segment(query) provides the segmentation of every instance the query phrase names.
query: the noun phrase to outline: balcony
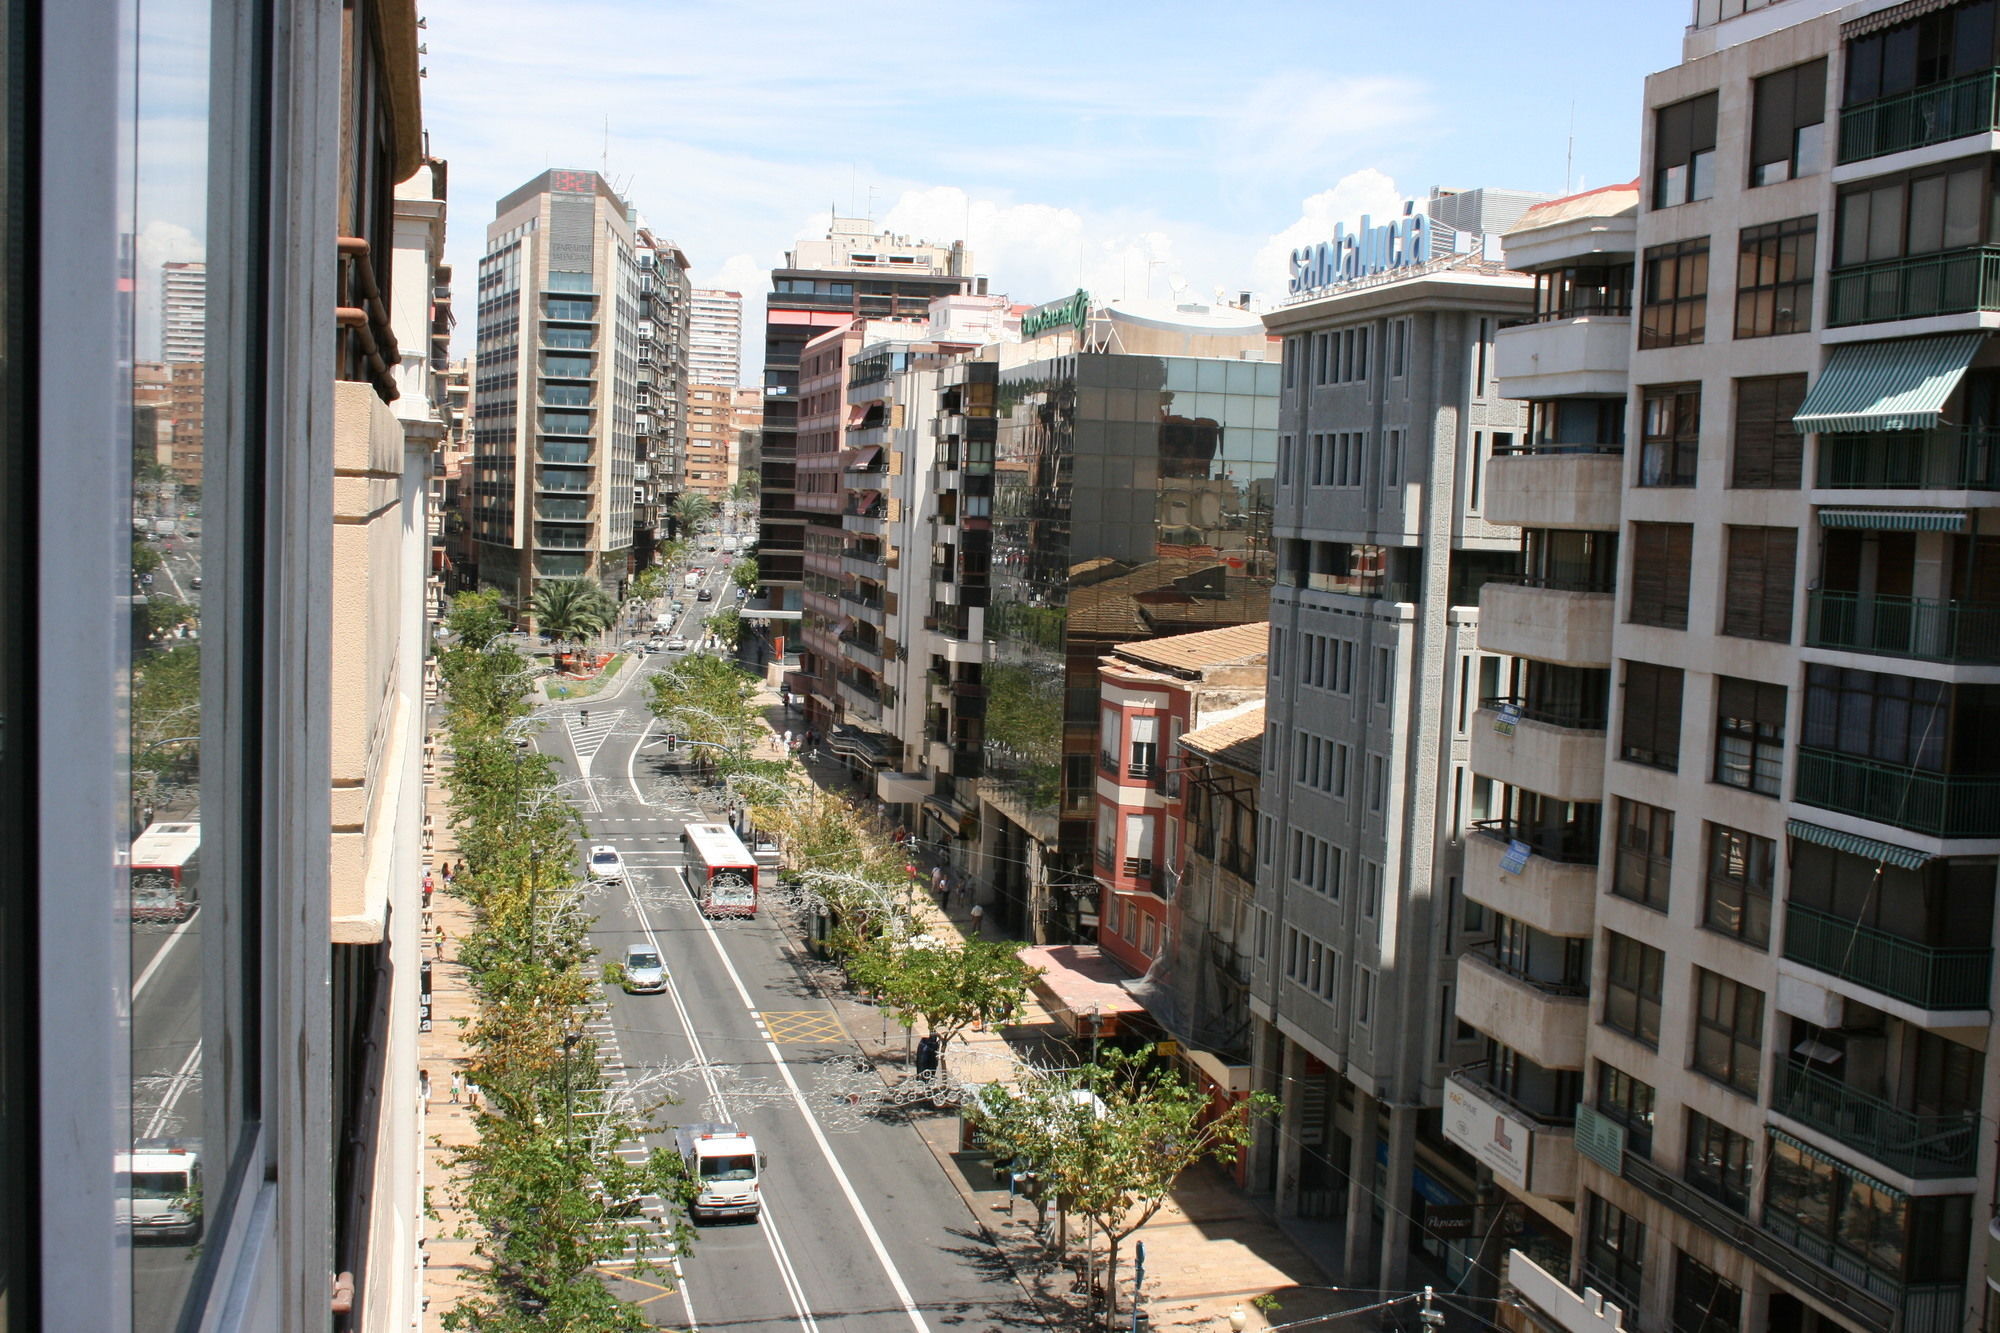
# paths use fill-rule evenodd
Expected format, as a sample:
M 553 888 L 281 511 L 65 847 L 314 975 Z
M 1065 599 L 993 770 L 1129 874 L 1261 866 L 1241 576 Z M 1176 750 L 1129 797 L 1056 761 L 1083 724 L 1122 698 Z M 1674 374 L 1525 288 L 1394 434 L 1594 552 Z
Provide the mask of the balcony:
M 1819 439 L 1816 484 L 1821 489 L 1934 490 L 1956 491 L 2000 490 L 2000 430 L 1972 427 L 1949 427 L 1925 431 L 1822 434 Z
M 1502 860 L 1508 849 L 1508 840 L 1481 828 L 1465 839 L 1464 862 L 1464 891 L 1471 899 L 1547 934 L 1569 937 L 1588 937 L 1593 931 L 1597 870 L 1595 859 L 1585 862 L 1564 862 L 1533 855 L 1517 874 L 1503 869 Z
M 1838 161 L 1845 164 L 2000 130 L 2000 70 L 1987 69 L 1949 81 L 1843 108 L 1840 119 Z
M 1479 640 L 1482 650 L 1573 666 L 1610 667 L 1615 598 L 1610 593 L 1488 582 L 1481 591 Z
M 1901 596 L 1872 596 L 1851 592 L 1816 590 L 1809 593 L 1806 646 L 1947 663 L 2000 665 L 2000 605 L 1947 601 Z
M 1786 906 L 1783 957 L 1788 960 L 1933 1013 L 1981 1011 L 1989 1006 L 1993 952 L 1990 947 L 1935 947 L 1892 934 L 1798 903 Z
M 1828 325 L 1837 327 L 1984 311 L 2000 311 L 2000 246 L 1975 246 L 1930 254 L 1910 256 L 1832 270 L 1830 277 Z
M 1416 601 L 1415 586 L 1407 581 L 1389 579 L 1380 575 L 1289 570 L 1280 572 L 1277 580 L 1281 585 L 1321 592 L 1395 602 L 1412 602 Z
M 1523 715 L 1511 724 L 1511 735 L 1495 729 L 1502 716 L 1496 708 L 1482 707 L 1475 712 L 1471 725 L 1470 765 L 1480 775 L 1566 801 L 1596 801 L 1602 799 L 1606 734 L 1602 729 L 1590 730 L 1553 725 Z
M 839 567 L 842 573 L 881 581 L 884 573 L 884 562 L 880 556 L 849 550 L 841 555 Z
M 1957 776 L 1897 765 L 1886 764 L 1834 751 L 1800 745 L 1796 752 L 1795 801 L 1942 838 L 2000 838 L 2000 776 Z
M 1539 1196 L 1558 1199 L 1574 1199 L 1577 1173 L 1573 1122 L 1548 1116 L 1527 1107 L 1485 1082 L 1484 1065 L 1476 1065 L 1450 1073 L 1444 1093 L 1443 1134 L 1512 1185 Z
M 845 588 L 840 595 L 841 600 L 859 609 L 879 614 L 883 610 L 884 600 L 880 595 L 870 596 Z
M 1492 522 L 1532 528 L 1570 528 L 1615 530 L 1619 527 L 1622 479 L 1622 450 L 1615 446 L 1577 446 L 1574 451 L 1554 451 L 1560 447 L 1549 447 L 1533 452 L 1495 453 L 1489 464 L 1485 517 Z
M 842 634 L 838 640 L 842 647 L 842 655 L 851 662 L 867 668 L 879 675 L 884 669 L 884 657 L 879 644 L 867 642 L 848 634 Z
M 1630 310 L 1620 313 L 1598 314 L 1516 325 L 1500 330 L 1495 341 L 1495 370 L 1505 397 L 1522 399 L 1542 399 L 1582 395 L 1623 395 L 1627 389 L 1627 370 L 1632 339 Z
M 1773 1090 L 1772 1110 L 1831 1137 L 1892 1170 L 1917 1179 L 1939 1179 L 1975 1175 L 1980 1141 L 1978 1112 L 1974 1111 L 1951 1115 L 1921 1115 L 1844 1084 L 1796 1056 L 1788 1061 Z
M 1582 1069 L 1588 1024 L 1587 986 L 1569 986 L 1532 979 L 1501 962 L 1487 946 L 1480 946 L 1459 957 L 1456 1015 L 1482 1032 L 1497 1037 L 1533 1063 L 1549 1070 Z

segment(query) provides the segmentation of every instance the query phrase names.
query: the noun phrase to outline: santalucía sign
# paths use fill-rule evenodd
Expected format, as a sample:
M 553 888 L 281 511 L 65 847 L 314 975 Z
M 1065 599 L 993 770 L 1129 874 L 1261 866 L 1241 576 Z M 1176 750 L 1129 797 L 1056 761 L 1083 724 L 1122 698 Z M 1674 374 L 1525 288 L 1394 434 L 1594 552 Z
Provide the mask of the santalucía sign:
M 1402 216 L 1380 226 L 1371 225 L 1372 219 L 1364 214 L 1356 231 L 1348 234 L 1342 224 L 1336 224 L 1332 240 L 1292 251 L 1289 293 L 1296 295 L 1389 270 L 1424 263 L 1439 251 L 1439 227 L 1411 201 L 1406 201 Z
M 1091 299 L 1087 291 L 1080 289 L 1069 297 L 1039 306 L 1022 316 L 1021 334 L 1023 338 L 1033 338 L 1052 328 L 1066 325 L 1073 326 L 1081 334 L 1087 325 L 1091 303 Z

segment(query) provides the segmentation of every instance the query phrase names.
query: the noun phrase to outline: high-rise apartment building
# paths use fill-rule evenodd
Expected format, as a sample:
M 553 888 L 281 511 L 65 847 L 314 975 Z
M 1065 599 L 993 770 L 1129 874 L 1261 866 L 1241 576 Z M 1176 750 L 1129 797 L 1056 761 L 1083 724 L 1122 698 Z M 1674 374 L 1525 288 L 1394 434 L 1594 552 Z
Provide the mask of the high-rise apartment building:
M 202 262 L 169 262 L 161 266 L 161 338 L 160 359 L 167 362 L 199 362 L 204 359 L 206 336 L 207 286 L 207 265 Z
M 1492 346 L 1501 325 L 1532 313 L 1532 282 L 1488 257 L 1485 236 L 1508 225 L 1540 196 L 1482 189 L 1411 202 L 1401 215 L 1294 253 L 1291 298 L 1264 319 L 1284 339 L 1272 534 L 1277 548 L 1256 878 L 1261 937 L 1250 1004 L 1259 1021 L 1254 1053 L 1262 1086 L 1286 1091 L 1283 1123 L 1261 1140 L 1252 1174 L 1273 1184 L 1282 1213 L 1345 1218 L 1343 1273 L 1356 1284 L 1395 1289 L 1408 1282 L 1413 1244 L 1462 1278 L 1477 1247 L 1418 1225 L 1426 1206 L 1472 1206 L 1479 1185 L 1470 1159 L 1438 1130 L 1448 1071 L 1477 1057 L 1478 1039 L 1453 1013 L 1454 958 L 1487 934 L 1484 913 L 1462 891 L 1467 830 L 1508 813 L 1467 769 L 1467 743 L 1479 700 L 1501 694 L 1503 660 L 1478 648 L 1480 587 L 1518 567 L 1519 532 L 1491 515 L 1488 468 L 1525 439 L 1527 411 L 1497 384 Z
M 695 383 L 688 387 L 687 398 L 683 492 L 703 495 L 719 505 L 731 487 L 736 440 L 734 397 L 737 391 L 725 385 Z
M 743 318 L 742 293 L 713 289 L 693 289 L 690 295 L 690 324 L 688 338 L 688 371 L 692 382 L 735 388 L 741 384 L 741 345 Z
M 1555 1279 L 1600 1292 L 1632 1327 L 1931 1333 L 1990 1327 L 2000 1302 L 1995 1246 L 1994 902 L 2000 833 L 2000 541 L 2000 358 L 1994 107 L 2000 55 L 1991 0 L 1953 3 L 1697 0 L 1679 64 L 1646 81 L 1628 423 L 1618 468 L 1568 462 L 1588 527 L 1619 523 L 1616 599 L 1520 630 L 1550 657 L 1585 638 L 1610 645 L 1601 865 L 1587 916 L 1566 889 L 1570 919 L 1587 926 L 1590 989 L 1581 1065 L 1552 1091 L 1575 1100 L 1575 1245 L 1569 1261 L 1514 1264 L 1537 1323 L 1582 1332 L 1604 1321 Z M 1596 357 L 1586 320 L 1555 320 L 1534 335 L 1544 371 Z
M 961 240 L 944 247 L 876 231 L 868 220 L 834 217 L 825 240 L 801 242 L 772 273 L 773 290 L 766 300 L 764 391 L 766 396 L 761 452 L 760 564 L 765 595 L 744 610 L 747 617 L 776 621 L 796 620 L 802 605 L 806 516 L 797 503 L 796 457 L 801 354 L 806 343 L 819 334 L 861 318 L 925 318 L 930 299 L 971 288 L 970 257 Z
M 639 243 L 628 203 L 596 172 L 558 169 L 543 172 L 498 202 L 479 269 L 472 525 L 480 580 L 525 607 L 540 579 L 584 576 L 616 592 L 627 571 L 634 533 L 638 384 L 642 335 Z M 657 360 L 659 329 L 653 328 L 651 355 Z
M 677 245 L 642 226 L 636 231 L 639 272 L 633 559 L 634 570 L 651 564 L 653 549 L 662 536 L 662 508 L 684 489 L 688 425 L 691 298 L 686 257 Z

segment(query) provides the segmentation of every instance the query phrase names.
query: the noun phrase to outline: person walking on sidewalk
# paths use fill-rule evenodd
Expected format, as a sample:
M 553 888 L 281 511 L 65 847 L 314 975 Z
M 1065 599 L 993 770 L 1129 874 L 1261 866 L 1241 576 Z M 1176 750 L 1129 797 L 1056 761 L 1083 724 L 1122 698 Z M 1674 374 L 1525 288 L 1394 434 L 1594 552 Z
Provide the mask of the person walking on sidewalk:
M 455 1069 L 452 1074 L 451 1078 L 449 1099 L 451 1104 L 459 1104 L 465 1088 L 465 1078 L 463 1072 Z
M 419 1068 L 418 1088 L 420 1103 L 423 1107 L 427 1108 L 432 1096 L 432 1085 L 430 1073 L 427 1068 Z
M 982 931 L 984 912 L 983 908 L 980 904 L 974 903 L 970 910 L 970 923 L 972 936 L 976 939 L 983 938 Z

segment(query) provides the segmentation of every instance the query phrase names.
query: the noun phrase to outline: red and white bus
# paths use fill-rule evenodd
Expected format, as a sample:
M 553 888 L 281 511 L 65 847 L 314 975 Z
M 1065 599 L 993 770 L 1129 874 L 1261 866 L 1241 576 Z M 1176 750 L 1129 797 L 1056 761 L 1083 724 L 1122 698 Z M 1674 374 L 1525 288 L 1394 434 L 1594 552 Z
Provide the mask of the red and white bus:
M 200 842 L 199 822 L 159 822 L 149 825 L 132 844 L 130 866 L 133 921 L 178 922 L 190 917 L 198 901 L 198 854 Z
M 760 869 L 753 855 L 726 824 L 692 824 L 685 826 L 681 840 L 686 863 L 683 873 L 690 890 L 705 916 L 756 916 Z

